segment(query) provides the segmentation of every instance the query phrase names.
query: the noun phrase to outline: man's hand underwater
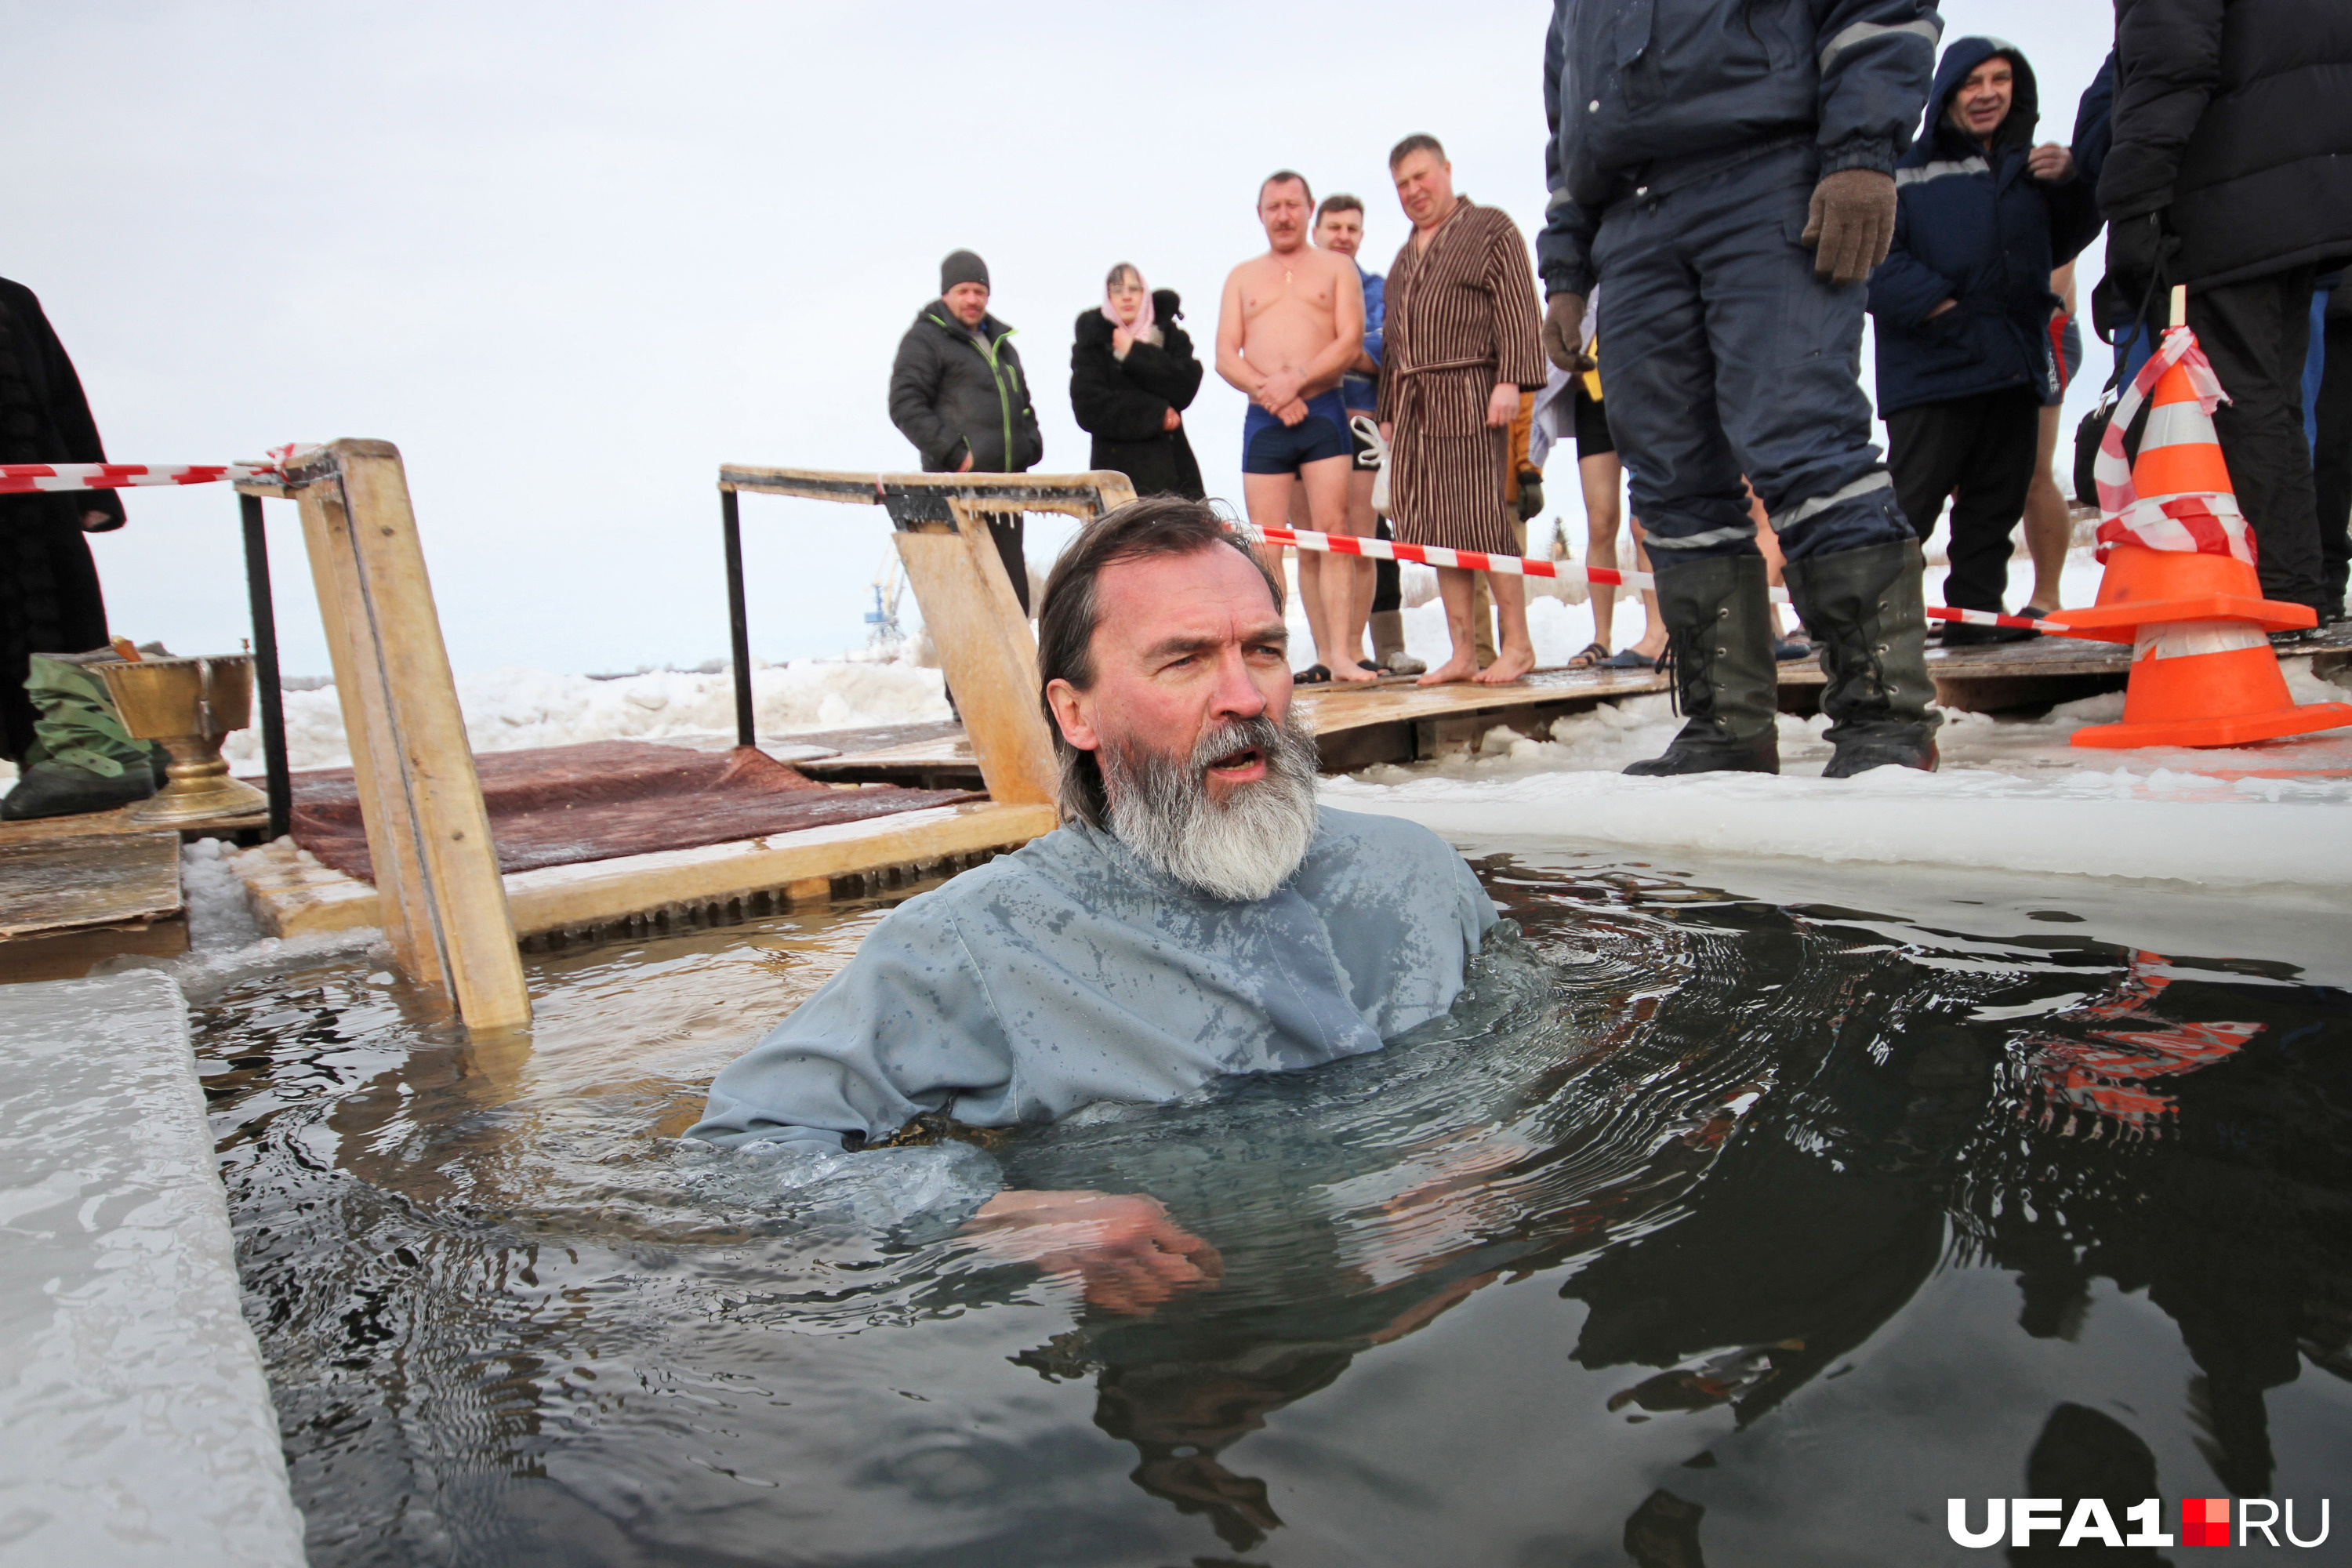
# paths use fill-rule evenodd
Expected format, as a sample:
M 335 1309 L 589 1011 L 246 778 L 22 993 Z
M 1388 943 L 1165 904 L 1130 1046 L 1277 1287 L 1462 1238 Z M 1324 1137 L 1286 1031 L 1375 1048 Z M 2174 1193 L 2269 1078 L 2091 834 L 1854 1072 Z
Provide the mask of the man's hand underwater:
M 1125 1315 L 1146 1316 L 1181 1290 L 1214 1288 L 1223 1279 L 1223 1259 L 1211 1245 L 1170 1222 L 1165 1206 L 1147 1194 L 1104 1194 L 1089 1191 L 1003 1192 L 985 1204 L 963 1229 L 986 1252 L 1007 1261 L 1033 1262 L 1047 1272 L 1077 1275 L 1088 1303 Z

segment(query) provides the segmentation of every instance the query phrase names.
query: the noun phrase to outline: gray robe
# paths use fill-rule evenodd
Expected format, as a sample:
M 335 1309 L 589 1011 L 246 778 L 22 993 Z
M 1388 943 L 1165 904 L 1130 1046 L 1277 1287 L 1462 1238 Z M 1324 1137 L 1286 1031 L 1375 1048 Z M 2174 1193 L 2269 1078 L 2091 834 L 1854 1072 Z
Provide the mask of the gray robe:
M 1223 1074 L 1293 1070 L 1366 1052 L 1449 1009 L 1496 910 L 1459 855 L 1424 828 L 1396 819 L 1322 809 L 1315 839 L 1297 873 L 1269 899 L 1251 904 L 1215 900 L 1144 867 L 1111 836 L 1074 823 L 908 902 L 885 918 L 845 967 L 713 1082 L 705 1118 L 688 1135 L 723 1144 L 803 1142 L 827 1148 L 891 1134 L 921 1111 L 940 1111 L 976 1127 L 1045 1122 L 1094 1100 L 1167 1101 Z

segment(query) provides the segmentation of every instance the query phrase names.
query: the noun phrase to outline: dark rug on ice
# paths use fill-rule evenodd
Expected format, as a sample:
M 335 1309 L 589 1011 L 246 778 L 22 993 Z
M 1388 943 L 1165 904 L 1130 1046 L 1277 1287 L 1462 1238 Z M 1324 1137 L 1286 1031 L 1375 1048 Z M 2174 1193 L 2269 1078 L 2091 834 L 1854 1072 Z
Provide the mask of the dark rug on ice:
M 751 747 L 713 752 L 639 742 L 607 742 L 478 755 L 476 760 L 502 871 L 514 871 L 727 842 L 984 798 L 967 792 L 887 787 L 831 788 Z M 373 876 L 352 770 L 345 768 L 294 773 L 291 832 L 297 843 L 330 867 L 373 882 Z

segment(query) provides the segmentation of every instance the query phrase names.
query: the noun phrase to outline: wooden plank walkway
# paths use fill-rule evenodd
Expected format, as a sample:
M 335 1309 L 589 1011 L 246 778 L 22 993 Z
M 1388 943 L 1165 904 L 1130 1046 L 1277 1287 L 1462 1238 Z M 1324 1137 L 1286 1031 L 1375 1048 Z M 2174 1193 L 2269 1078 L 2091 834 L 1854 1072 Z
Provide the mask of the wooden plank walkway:
M 1538 737 L 1557 720 L 1628 697 L 1664 692 L 1667 681 L 1653 671 L 1541 669 L 1511 688 L 1420 687 L 1408 679 L 1391 678 L 1367 688 L 1299 688 L 1296 700 L 1317 730 L 1325 773 L 1348 772 L 1377 763 L 1411 762 L 1475 745 L 1497 725 Z M 1944 707 L 1987 713 L 2027 712 L 2124 688 L 2130 654 L 2126 646 L 2054 637 L 2029 643 L 1953 649 L 1930 647 L 1927 661 Z M 959 725 L 941 724 L 779 738 L 777 749 L 819 742 L 836 754 L 795 762 L 804 772 L 831 781 L 895 783 L 933 788 L 978 787 L 979 773 Z M 1778 674 L 1781 710 L 1806 716 L 1817 710 L 1824 678 L 1816 660 L 1782 664 Z M 2309 661 L 2323 674 L 2352 667 L 2352 627 L 2337 626 L 2315 642 L 2281 652 L 2283 662 Z
M 128 829 L 121 820 L 128 811 L 5 826 L 13 831 L 0 845 L 0 983 L 79 978 L 101 958 L 125 953 L 169 957 L 187 950 L 180 874 L 179 833 Z

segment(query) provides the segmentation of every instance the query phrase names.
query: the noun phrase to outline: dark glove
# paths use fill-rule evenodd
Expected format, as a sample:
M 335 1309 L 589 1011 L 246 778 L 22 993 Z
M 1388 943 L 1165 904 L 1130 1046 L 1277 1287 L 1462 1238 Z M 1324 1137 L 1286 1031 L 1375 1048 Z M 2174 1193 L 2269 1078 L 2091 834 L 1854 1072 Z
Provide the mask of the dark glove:
M 2179 239 L 2167 231 L 2165 208 L 2114 221 L 2109 226 L 2106 258 L 2106 283 L 2114 291 L 2114 309 L 2124 317 L 2135 318 L 2147 310 L 2152 289 L 2162 276 L 2168 274 L 2179 247 Z
M 1532 470 L 1522 470 L 1518 476 L 1518 489 L 1517 510 L 1522 523 L 1530 521 L 1539 514 L 1544 505 L 1544 495 L 1541 473 Z
M 1816 250 L 1816 274 L 1839 286 L 1864 281 L 1888 253 L 1894 235 L 1897 205 L 1895 186 L 1892 174 L 1854 167 L 1823 176 L 1811 195 L 1802 243 Z
M 1547 358 L 1562 371 L 1571 374 L 1589 367 L 1581 363 L 1581 328 L 1587 302 L 1583 295 L 1563 292 L 1549 295 L 1539 338 Z

